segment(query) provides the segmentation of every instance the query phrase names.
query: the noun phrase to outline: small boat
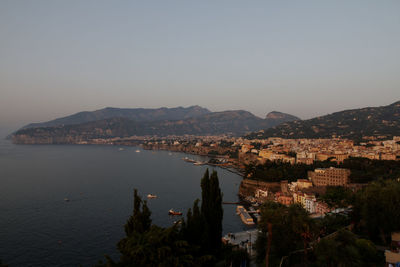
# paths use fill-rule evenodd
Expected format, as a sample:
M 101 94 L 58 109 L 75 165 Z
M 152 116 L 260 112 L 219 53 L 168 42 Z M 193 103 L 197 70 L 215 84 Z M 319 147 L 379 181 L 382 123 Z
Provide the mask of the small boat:
M 134 151 L 137 153 L 138 153 L 142 152 L 139 150 Z
M 174 209 L 170 209 L 168 213 L 170 215 L 182 215 L 182 212 L 178 212 L 173 210 Z
M 64 198 L 65 203 L 66 202 L 67 202 L 71 201 L 67 198 Z
M 157 195 L 149 194 L 147 196 L 148 199 L 152 199 L 157 198 Z
M 181 159 L 183 160 L 190 163 L 195 163 L 196 161 L 187 157 L 185 157 Z
M 125 149 L 123 148 L 119 148 L 119 151 L 123 151 Z

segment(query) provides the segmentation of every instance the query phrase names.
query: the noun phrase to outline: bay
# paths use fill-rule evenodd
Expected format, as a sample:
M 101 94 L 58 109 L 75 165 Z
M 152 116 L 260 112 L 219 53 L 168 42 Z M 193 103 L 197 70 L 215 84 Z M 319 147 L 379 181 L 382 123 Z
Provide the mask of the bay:
M 194 200 L 201 197 L 200 180 L 208 166 L 195 166 L 182 160 L 187 155 L 180 153 L 172 153 L 165 151 L 147 151 L 139 148 L 141 152 L 136 152 L 136 147 L 97 146 L 91 145 L 14 145 L 6 140 L 0 140 L 0 260 L 11 266 L 91 266 L 107 254 L 116 260 L 119 256 L 115 245 L 124 235 L 123 226 L 132 212 L 133 191 L 135 187 L 143 197 L 150 193 L 158 195 L 157 199 L 147 200 L 152 213 L 153 224 L 168 227 L 177 219 L 166 214 L 172 208 L 185 213 L 192 205 Z M 237 195 L 241 177 L 228 171 L 217 168 L 221 187 L 224 195 L 224 201 L 234 202 L 238 200 Z M 223 233 L 247 230 L 235 213 L 235 205 L 224 205 Z M 202 159 L 201 157 L 190 155 L 189 158 Z M 67 197 L 70 201 L 64 201 Z

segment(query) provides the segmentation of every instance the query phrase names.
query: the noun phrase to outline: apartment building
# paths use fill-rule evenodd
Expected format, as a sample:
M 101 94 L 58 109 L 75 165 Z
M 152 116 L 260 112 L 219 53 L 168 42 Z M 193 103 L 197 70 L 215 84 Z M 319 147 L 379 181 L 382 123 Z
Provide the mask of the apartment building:
M 315 186 L 343 186 L 347 184 L 348 184 L 349 180 L 350 170 L 346 169 L 330 167 L 331 168 L 325 168 L 315 169 L 315 171 L 311 171 L 307 173 L 309 178 Z

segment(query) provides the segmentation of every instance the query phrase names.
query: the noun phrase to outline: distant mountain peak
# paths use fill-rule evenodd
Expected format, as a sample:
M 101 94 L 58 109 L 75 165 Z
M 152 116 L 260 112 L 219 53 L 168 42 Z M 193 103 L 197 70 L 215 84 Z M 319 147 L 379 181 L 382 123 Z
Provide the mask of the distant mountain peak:
M 297 120 L 301 120 L 298 117 L 285 113 L 277 111 L 271 111 L 273 112 L 269 112 L 266 116 L 266 119 L 284 119 Z

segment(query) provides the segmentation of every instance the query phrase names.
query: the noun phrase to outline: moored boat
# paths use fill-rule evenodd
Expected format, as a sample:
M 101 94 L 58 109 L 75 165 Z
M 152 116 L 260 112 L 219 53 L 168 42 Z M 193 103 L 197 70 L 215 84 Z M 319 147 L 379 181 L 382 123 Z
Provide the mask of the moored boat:
M 174 209 L 170 209 L 168 213 L 170 215 L 182 215 L 182 212 L 178 212 L 173 210 Z
M 152 199 L 157 198 L 157 195 L 149 194 L 148 193 L 147 198 Z
M 183 160 L 190 163 L 195 163 L 196 161 L 187 157 L 185 157 L 181 159 Z

